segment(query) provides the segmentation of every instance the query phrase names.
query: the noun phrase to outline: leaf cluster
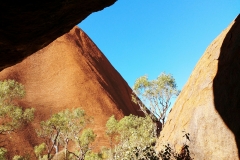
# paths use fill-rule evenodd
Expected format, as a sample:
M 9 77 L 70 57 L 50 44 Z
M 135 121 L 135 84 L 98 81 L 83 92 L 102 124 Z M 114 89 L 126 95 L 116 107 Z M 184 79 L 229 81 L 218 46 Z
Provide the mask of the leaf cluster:
M 144 115 L 149 115 L 153 118 L 156 117 L 164 126 L 166 115 L 166 113 L 169 108 L 171 104 L 170 99 L 178 95 L 180 91 L 178 89 L 177 91 L 177 86 L 174 77 L 170 74 L 162 73 L 154 80 L 149 80 L 147 76 L 146 75 L 138 78 L 135 82 L 133 89 L 134 93 L 132 95 L 132 100 L 141 107 L 141 110 L 146 114 Z M 150 111 L 151 113 L 147 112 L 146 106 Z M 139 97 L 140 99 L 136 98 Z M 155 115 L 153 116 L 151 114 Z
M 71 111 L 67 109 L 63 111 L 52 115 L 51 118 L 45 121 L 40 122 L 41 128 L 38 130 L 37 131 L 38 136 L 40 137 L 44 137 L 48 138 L 51 137 L 55 137 L 56 135 L 60 136 L 58 138 L 58 140 L 62 140 L 66 137 L 71 139 L 72 138 L 80 132 L 85 126 L 87 122 L 86 121 L 85 116 L 85 112 L 79 108 L 76 109 L 72 111 Z
M 34 116 L 34 108 L 28 108 L 24 110 L 24 109 L 16 104 L 15 103 L 16 100 L 23 98 L 25 94 L 25 90 L 23 85 L 19 83 L 14 80 L 3 80 L 5 81 L 0 81 L 0 133 L 2 134 L 13 131 L 17 129 L 23 125 L 33 120 Z
M 38 157 L 44 156 L 43 153 L 46 148 L 47 152 L 47 159 L 51 159 L 53 155 L 57 154 L 60 146 L 64 148 L 65 152 L 65 158 L 66 158 L 70 155 L 74 155 L 70 157 L 75 157 L 78 159 L 85 156 L 86 153 L 89 149 L 89 144 L 93 142 L 96 136 L 92 130 L 90 129 L 85 129 L 86 125 L 91 122 L 90 118 L 86 117 L 85 111 L 79 108 L 75 108 L 77 109 L 69 110 L 67 109 L 61 112 L 52 115 L 51 118 L 47 120 L 40 123 L 40 129 L 36 130 L 37 133 L 39 137 L 41 137 L 45 139 L 45 143 L 35 147 L 35 155 Z M 74 142 L 77 146 L 78 150 L 77 148 L 75 152 L 70 152 L 68 149 L 68 145 L 70 141 Z
M 130 159 L 134 158 L 134 159 L 147 156 L 145 155 L 146 151 L 149 147 L 150 150 L 153 144 L 154 144 L 156 140 L 155 133 L 155 125 L 152 121 L 150 117 L 140 117 L 132 115 L 128 115 L 130 116 L 126 116 L 120 120 L 116 120 L 114 116 L 110 117 L 106 124 L 107 129 L 106 134 L 110 137 L 112 141 L 114 139 L 117 144 L 115 147 L 113 147 L 111 152 L 109 156 L 113 158 L 114 159 Z
M 0 159 L 2 160 L 6 160 L 7 149 L 6 149 L 2 147 L 0 147 Z

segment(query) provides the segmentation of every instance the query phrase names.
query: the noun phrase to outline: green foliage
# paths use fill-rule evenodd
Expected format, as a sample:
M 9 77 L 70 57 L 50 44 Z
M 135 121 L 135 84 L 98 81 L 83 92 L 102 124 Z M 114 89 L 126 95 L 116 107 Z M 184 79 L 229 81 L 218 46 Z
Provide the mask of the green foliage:
M 85 129 L 80 136 L 77 141 L 78 141 L 79 147 L 86 152 L 88 151 L 88 147 L 90 143 L 91 143 L 95 140 L 96 134 L 95 135 L 92 129 Z
M 0 133 L 2 134 L 6 132 L 10 132 L 33 120 L 34 116 L 34 110 L 33 108 L 29 108 L 24 110 L 20 107 L 15 104 L 15 100 L 19 99 L 24 97 L 25 93 L 24 86 L 21 84 L 13 80 L 3 80 L 5 81 L 0 81 L 0 122 L 1 120 L 0 127 Z
M 30 160 L 31 159 L 29 154 L 27 154 L 23 156 L 17 155 L 15 155 L 12 160 Z
M 89 149 L 89 145 L 93 142 L 96 136 L 92 130 L 90 129 L 84 129 L 87 123 L 91 122 L 91 120 L 90 119 L 86 117 L 85 113 L 82 109 L 78 108 L 71 111 L 67 109 L 61 112 L 52 115 L 50 119 L 41 122 L 40 124 L 41 128 L 37 130 L 37 132 L 38 136 L 43 138 L 45 139 L 46 149 L 48 154 L 47 155 L 48 159 L 51 159 L 53 153 L 58 153 L 59 149 L 59 147 L 63 147 L 65 151 L 65 160 L 69 154 L 79 158 L 80 157 L 84 157 L 86 153 Z M 74 142 L 78 145 L 78 149 L 74 152 L 70 152 L 68 149 L 68 144 L 70 141 Z M 39 149 L 40 146 L 37 146 L 36 149 Z M 38 150 L 37 154 L 38 153 L 43 150 Z M 43 149 L 43 147 L 40 148 Z
M 155 125 L 152 121 L 150 117 L 139 117 L 132 115 L 128 116 L 126 116 L 119 121 L 116 120 L 114 116 L 110 117 L 106 124 L 107 130 L 106 132 L 109 136 L 114 138 L 118 143 L 110 152 L 109 158 L 116 159 L 138 159 L 142 157 L 143 159 L 146 158 L 145 151 L 146 153 L 147 148 L 151 149 L 156 140 L 155 133 Z
M 7 105 L 12 103 L 12 100 L 17 99 L 23 98 L 25 94 L 24 86 L 23 85 L 19 83 L 14 80 L 5 80 L 0 82 L 0 104 L 3 105 Z
M 19 128 L 27 123 L 31 122 L 34 118 L 34 108 L 23 109 L 19 106 L 16 104 L 16 100 L 23 98 L 25 94 L 24 86 L 14 80 L 3 80 L 5 81 L 0 81 L 0 134 L 3 134 L 8 133 L 15 130 Z M 5 148 L 0 148 L 0 159 L 5 159 L 5 158 L 7 151 Z M 17 160 L 26 160 L 27 158 L 26 156 L 24 157 L 17 155 L 12 159 Z
M 94 142 L 96 135 L 93 131 L 92 129 L 84 129 L 81 134 L 80 133 L 78 137 L 76 137 L 74 141 L 76 142 L 77 146 L 77 148 L 75 152 L 67 152 L 71 154 L 69 155 L 74 155 L 76 159 L 82 159 L 82 160 L 86 159 L 86 156 L 89 160 L 90 159 L 97 156 L 99 154 L 96 154 L 92 152 L 91 151 L 90 145 L 93 141 Z M 99 155 L 98 157 L 100 158 Z
M 161 122 L 164 126 L 166 115 L 166 113 L 169 108 L 171 104 L 170 102 L 171 98 L 178 95 L 179 93 L 175 80 L 171 74 L 167 74 L 163 73 L 157 77 L 157 79 L 150 81 L 147 76 L 143 76 L 138 78 L 135 83 L 133 89 L 134 93 L 132 95 L 132 100 L 140 106 L 142 111 L 146 114 L 144 115 L 150 115 L 154 120 L 154 117 L 157 117 L 157 120 Z M 148 107 L 151 112 L 151 113 L 147 112 L 146 106 L 148 106 Z M 137 98 L 138 95 L 140 99 Z M 143 100 L 145 104 L 142 103 Z
M 21 156 L 17 155 L 15 155 L 12 160 L 25 160 L 25 158 Z
M 156 138 L 155 129 L 155 125 L 150 116 L 144 117 L 139 117 L 132 115 L 126 116 L 120 120 L 116 120 L 114 116 L 110 117 L 106 124 L 107 130 L 106 132 L 108 136 L 115 139 L 117 143 L 115 146 L 110 149 L 104 151 L 101 155 L 107 154 L 107 158 L 103 156 L 105 159 L 114 160 L 126 160 L 130 159 L 143 160 L 192 160 L 190 155 L 189 146 L 187 145 L 187 141 L 190 141 L 189 133 L 185 133 L 183 137 L 187 138 L 186 139 L 186 143 L 184 143 L 180 152 L 180 153 L 176 152 L 175 150 L 171 148 L 169 144 L 163 146 L 165 148 L 158 153 L 155 150 Z
M 115 118 L 114 116 L 115 115 L 111 116 L 108 120 L 106 124 L 107 129 L 106 134 L 108 135 L 112 135 L 117 133 L 118 131 L 117 130 L 117 126 L 118 122 Z
M 6 160 L 6 157 L 7 149 L 6 149 L 2 147 L 0 147 L 0 159 L 2 160 Z
M 108 158 L 111 153 L 111 149 L 110 149 L 106 147 L 102 147 L 100 153 L 98 153 L 99 157 L 100 155 L 102 159 L 108 159 Z
M 117 128 L 118 121 L 116 120 L 114 116 L 111 116 L 108 120 L 106 124 L 107 130 L 106 129 L 106 134 L 109 136 L 110 140 L 110 147 L 113 148 L 113 144 L 116 139 L 116 138 L 114 139 L 118 133 Z
M 12 160 L 24 160 L 22 156 L 16 155 L 15 155 Z
M 88 151 L 86 154 L 84 159 L 87 160 L 103 160 L 102 155 L 98 153 L 93 153 L 95 152 Z
M 34 152 L 37 158 L 38 157 L 40 159 L 44 156 L 42 155 L 45 149 L 46 149 L 46 145 L 47 144 L 43 143 L 39 145 L 34 147 Z

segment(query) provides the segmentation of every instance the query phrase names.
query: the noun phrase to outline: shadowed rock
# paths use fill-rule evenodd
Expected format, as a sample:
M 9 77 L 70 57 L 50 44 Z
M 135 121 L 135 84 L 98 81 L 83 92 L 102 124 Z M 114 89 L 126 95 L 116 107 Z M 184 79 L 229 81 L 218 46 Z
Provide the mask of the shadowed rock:
M 240 19 L 239 15 L 212 43 L 207 49 L 197 64 L 188 81 L 179 95 L 169 116 L 165 126 L 158 141 L 158 150 L 162 149 L 162 144 L 168 143 L 172 144 L 175 148 L 179 149 L 185 141 L 182 130 L 190 134 L 190 140 L 189 144 L 192 155 L 195 159 L 223 160 L 228 159 L 235 160 L 239 160 L 239 154 L 240 122 L 240 51 Z
M 94 12 L 101 10 L 113 4 L 117 0 L 57 0 L 51 1 L 47 0 L 35 1 L 19 1 L 5 0 L 1 1 L 0 8 L 0 70 L 17 63 L 21 61 L 28 56 L 42 48 L 46 46 L 54 40 L 64 34 L 68 32 L 73 27 L 84 19 L 89 15 Z
M 220 54 L 218 60 L 218 70 L 213 82 L 213 87 L 214 101 L 215 107 L 217 111 L 220 115 L 224 122 L 227 126 L 232 132 L 234 134 L 236 143 L 238 148 L 238 155 L 240 155 L 240 16 L 238 16 L 235 21 L 231 28 L 228 32 L 223 42 L 220 50 Z

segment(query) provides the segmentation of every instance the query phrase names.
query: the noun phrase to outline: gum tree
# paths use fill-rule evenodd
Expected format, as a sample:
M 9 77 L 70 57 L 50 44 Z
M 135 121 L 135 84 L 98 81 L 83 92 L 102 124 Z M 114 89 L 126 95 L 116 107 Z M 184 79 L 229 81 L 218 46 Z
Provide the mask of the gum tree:
M 17 129 L 27 123 L 33 120 L 34 116 L 34 109 L 32 108 L 28 108 L 24 110 L 23 108 L 17 105 L 16 100 L 18 100 L 24 97 L 25 93 L 24 86 L 14 80 L 3 80 L 5 81 L 0 81 L 0 134 L 3 134 L 11 132 Z
M 111 143 L 114 139 L 114 142 L 115 146 L 112 145 L 110 150 L 109 153 L 109 159 L 117 159 L 115 160 L 122 159 L 149 159 L 148 155 L 154 155 L 149 153 L 153 151 L 154 151 L 153 146 L 156 140 L 155 127 L 152 121 L 149 116 L 145 117 L 140 117 L 132 115 L 128 115 L 130 116 L 126 116 L 120 120 L 116 120 L 114 116 L 110 117 L 106 124 L 107 129 L 106 132 L 109 137 L 110 137 Z
M 89 149 L 89 144 L 94 141 L 95 137 L 95 135 L 91 129 L 85 129 L 86 125 L 90 122 L 90 120 L 85 114 L 84 110 L 83 110 L 79 108 L 75 108 L 77 109 L 69 110 L 67 109 L 60 112 L 52 115 L 50 119 L 43 121 L 40 123 L 40 127 L 37 131 L 38 136 L 44 139 L 45 148 L 41 147 L 42 150 L 38 150 L 40 146 L 36 146 L 36 155 L 37 157 L 41 156 L 45 157 L 47 156 L 47 159 L 52 159 L 53 155 L 57 154 L 59 151 L 59 147 L 64 148 L 64 151 L 65 159 L 67 159 L 68 155 L 72 155 L 77 159 L 84 159 L 84 157 L 86 153 Z M 68 150 L 68 145 L 70 141 L 74 142 L 77 146 L 76 152 L 72 152 Z M 42 154 L 46 148 L 47 152 L 47 155 L 43 155 Z
M 143 76 L 138 78 L 135 82 L 133 89 L 134 93 L 132 95 L 132 100 L 140 106 L 142 111 L 146 114 L 144 115 L 149 115 L 153 118 L 156 117 L 158 121 L 162 123 L 162 126 L 164 126 L 166 117 L 167 111 L 171 105 L 171 99 L 179 94 L 180 90 L 177 90 L 177 86 L 174 77 L 170 74 L 162 73 L 154 80 L 149 80 L 147 76 Z M 147 112 L 149 108 L 150 112 Z
M 10 133 L 17 130 L 18 129 L 29 122 L 31 122 L 34 118 L 34 110 L 35 109 L 31 108 L 24 109 L 16 103 L 16 99 L 17 101 L 25 96 L 25 90 L 23 85 L 19 83 L 14 80 L 3 80 L 5 81 L 0 81 L 0 134 L 3 135 Z M 1 146 L 0 149 L 0 159 L 4 159 L 5 156 L 7 152 L 7 150 Z M 4 139 L 3 141 L 0 142 L 4 142 Z

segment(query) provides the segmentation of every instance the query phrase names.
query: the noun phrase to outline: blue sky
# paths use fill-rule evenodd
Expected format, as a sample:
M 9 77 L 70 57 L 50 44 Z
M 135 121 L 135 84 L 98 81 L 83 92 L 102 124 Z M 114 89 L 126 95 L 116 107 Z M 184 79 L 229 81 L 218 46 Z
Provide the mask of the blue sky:
M 126 81 L 132 87 L 136 79 L 143 75 L 148 75 L 150 79 L 155 79 L 162 72 L 171 73 L 175 78 L 179 89 L 181 90 L 187 81 L 196 64 L 204 52 L 207 47 L 230 23 L 239 14 L 240 8 L 240 0 L 148 0 L 118 0 L 115 4 L 101 11 L 92 14 L 79 24 L 79 27 L 83 29 L 95 43 Z

